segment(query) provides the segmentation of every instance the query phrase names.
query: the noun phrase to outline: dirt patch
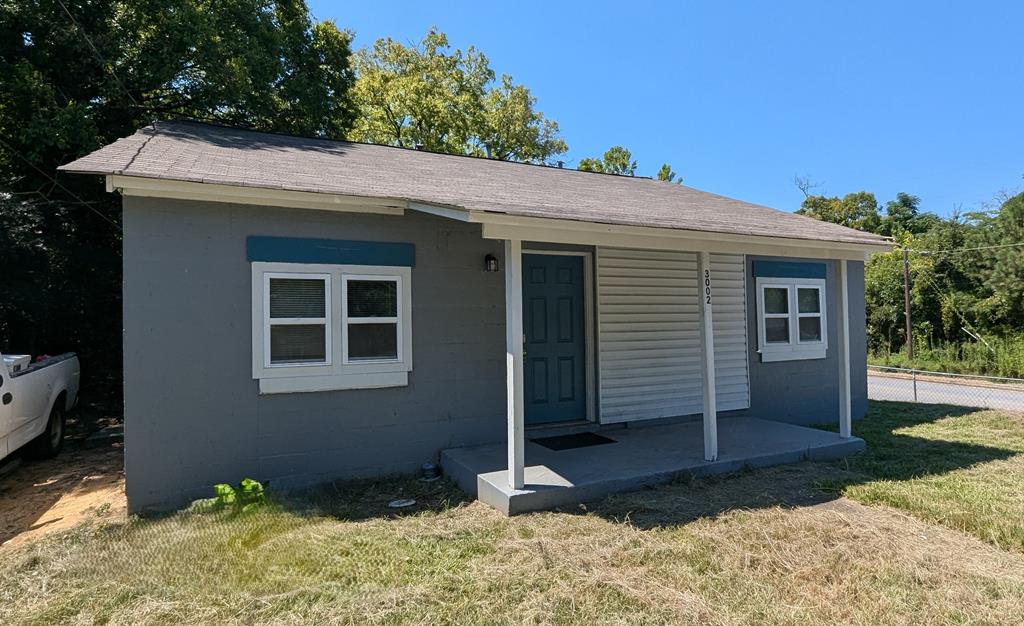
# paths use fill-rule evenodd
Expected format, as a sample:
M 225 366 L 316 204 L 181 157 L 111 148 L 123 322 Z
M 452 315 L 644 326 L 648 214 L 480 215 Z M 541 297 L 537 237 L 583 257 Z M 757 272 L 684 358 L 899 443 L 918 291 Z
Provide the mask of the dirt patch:
M 5 545 L 20 543 L 43 534 L 68 529 L 86 520 L 122 520 L 126 518 L 122 445 L 118 443 L 101 448 L 66 449 L 55 458 L 43 461 L 25 461 L 0 477 L 0 543 Z

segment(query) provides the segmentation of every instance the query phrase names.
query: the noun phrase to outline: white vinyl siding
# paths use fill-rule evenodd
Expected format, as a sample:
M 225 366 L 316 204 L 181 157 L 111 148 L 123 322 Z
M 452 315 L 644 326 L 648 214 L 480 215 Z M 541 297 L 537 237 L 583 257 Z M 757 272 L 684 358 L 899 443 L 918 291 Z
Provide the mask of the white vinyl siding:
M 746 311 L 745 260 L 744 255 L 711 254 L 713 300 L 713 320 L 717 405 L 719 411 L 743 409 L 750 407 L 749 390 L 747 328 Z
M 600 422 L 611 423 L 700 413 L 702 409 L 699 297 L 697 258 L 695 253 L 608 248 L 601 247 L 597 253 L 597 286 Z M 750 404 L 746 359 L 744 263 L 742 255 L 712 255 L 712 277 L 717 389 L 720 410 L 744 408 Z

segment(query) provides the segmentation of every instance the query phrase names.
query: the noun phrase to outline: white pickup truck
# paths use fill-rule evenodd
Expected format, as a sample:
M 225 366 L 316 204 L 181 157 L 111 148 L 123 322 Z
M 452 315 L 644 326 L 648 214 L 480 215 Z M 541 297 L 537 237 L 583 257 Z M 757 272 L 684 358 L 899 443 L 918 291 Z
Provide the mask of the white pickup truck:
M 80 365 L 74 352 L 32 361 L 29 355 L 0 355 L 2 362 L 0 369 L 0 459 L 27 445 L 29 452 L 38 457 L 52 457 L 59 452 L 63 444 L 65 413 L 75 406 L 79 387 Z

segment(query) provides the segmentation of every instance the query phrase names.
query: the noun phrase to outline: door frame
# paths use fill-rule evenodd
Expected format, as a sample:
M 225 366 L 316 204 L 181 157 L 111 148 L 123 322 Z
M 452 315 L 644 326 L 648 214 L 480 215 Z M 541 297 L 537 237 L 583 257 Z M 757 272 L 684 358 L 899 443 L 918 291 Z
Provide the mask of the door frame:
M 583 291 L 584 313 L 584 344 L 586 411 L 585 418 L 587 422 L 596 422 L 596 401 L 595 330 L 594 267 L 593 255 L 591 251 L 535 249 L 522 248 L 522 254 L 560 256 L 578 256 L 583 258 Z M 527 426 L 527 428 L 541 428 L 559 426 L 564 425 L 558 422 L 550 425 Z

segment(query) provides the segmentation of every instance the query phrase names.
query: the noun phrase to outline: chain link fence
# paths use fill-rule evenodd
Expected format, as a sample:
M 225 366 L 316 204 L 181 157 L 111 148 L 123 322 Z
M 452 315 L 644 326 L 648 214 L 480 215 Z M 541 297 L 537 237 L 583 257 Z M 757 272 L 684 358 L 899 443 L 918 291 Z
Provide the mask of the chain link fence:
M 930 404 L 941 404 L 1009 410 L 1024 412 L 1024 379 L 956 374 L 923 370 L 876 366 L 868 366 L 868 398 L 874 400 L 912 402 Z

